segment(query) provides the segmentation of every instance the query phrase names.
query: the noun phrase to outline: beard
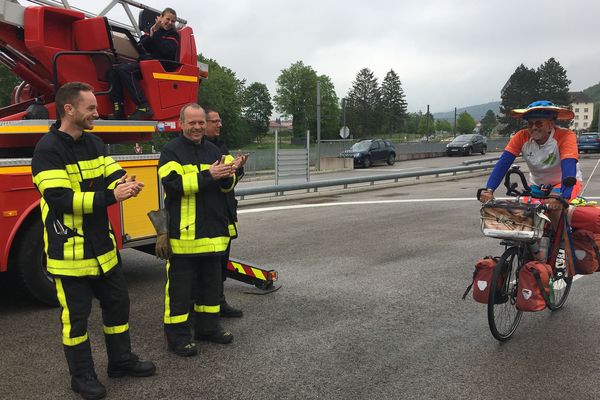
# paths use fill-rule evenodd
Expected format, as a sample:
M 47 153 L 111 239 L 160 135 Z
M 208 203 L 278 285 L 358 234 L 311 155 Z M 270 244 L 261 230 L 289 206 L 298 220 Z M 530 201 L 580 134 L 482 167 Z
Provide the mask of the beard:
M 86 117 L 80 115 L 74 120 L 74 124 L 83 131 L 84 130 L 89 130 L 93 128 L 93 119 L 91 120 Z

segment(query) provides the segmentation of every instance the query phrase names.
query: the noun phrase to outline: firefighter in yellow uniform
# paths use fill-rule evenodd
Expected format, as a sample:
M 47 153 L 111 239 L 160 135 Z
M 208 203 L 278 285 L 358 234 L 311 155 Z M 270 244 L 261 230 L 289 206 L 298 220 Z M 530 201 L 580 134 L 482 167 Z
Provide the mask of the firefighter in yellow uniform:
M 75 82 L 66 84 L 59 89 L 56 96 L 56 107 L 59 119 L 37 144 L 32 161 L 33 180 L 42 197 L 40 203 L 44 229 L 45 250 L 47 257 L 47 271 L 54 276 L 58 299 L 62 309 L 62 341 L 71 377 L 71 388 L 85 399 L 100 399 L 106 395 L 106 389 L 98 380 L 95 372 L 87 326 L 93 297 L 98 298 L 101 306 L 108 360 L 108 377 L 137 376 L 150 376 L 156 372 L 153 362 L 142 361 L 131 351 L 129 329 L 129 297 L 114 237 L 110 229 L 107 206 L 137 195 L 144 185 L 133 178 L 126 179 L 125 171 L 105 153 L 103 140 L 83 130 L 93 129 L 93 120 L 98 118 L 96 99 L 90 86 L 84 83 Z
M 183 134 L 167 143 L 161 153 L 158 173 L 165 192 L 165 208 L 168 212 L 168 241 L 157 240 L 157 255 L 167 258 L 167 280 L 165 290 L 164 329 L 169 350 L 180 356 L 192 356 L 198 354 L 191 333 L 190 303 L 192 284 L 196 285 L 194 304 L 194 339 L 226 344 L 233 340 L 233 334 L 222 329 L 219 323 L 221 274 L 220 259 L 229 245 L 228 214 L 225 193 L 233 190 L 235 183 L 235 169 L 232 158 L 226 160 L 217 147 L 208 141 L 204 135 L 206 119 L 204 110 L 197 104 L 188 104 L 181 109 L 180 122 Z

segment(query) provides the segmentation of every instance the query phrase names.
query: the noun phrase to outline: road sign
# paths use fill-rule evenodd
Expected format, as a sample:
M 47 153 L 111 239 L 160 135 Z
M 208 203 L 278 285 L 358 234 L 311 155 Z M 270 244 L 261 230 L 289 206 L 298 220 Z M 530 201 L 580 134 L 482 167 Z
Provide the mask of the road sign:
M 350 131 L 348 127 L 347 126 L 343 126 L 340 130 L 339 133 L 341 138 L 345 139 L 349 137 L 350 133 Z

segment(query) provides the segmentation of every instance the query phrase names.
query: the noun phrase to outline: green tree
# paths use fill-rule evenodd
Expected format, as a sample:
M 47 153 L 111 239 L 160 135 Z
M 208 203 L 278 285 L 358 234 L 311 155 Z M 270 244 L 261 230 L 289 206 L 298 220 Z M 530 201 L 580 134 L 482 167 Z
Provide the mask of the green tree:
M 320 84 L 321 108 L 321 139 L 332 139 L 339 138 L 338 133 L 341 125 L 340 122 L 341 111 L 338 98 L 333 84 L 330 78 L 326 75 L 321 75 L 317 77 Z M 311 134 L 313 131 L 316 138 L 316 114 L 315 116 L 315 126 L 311 130 Z
M 569 94 L 569 86 L 571 82 L 567 77 L 566 71 L 555 58 L 550 58 L 543 64 L 539 66 L 537 71 L 538 81 L 538 88 L 537 92 L 539 100 L 546 100 L 551 101 L 557 105 L 568 106 L 571 101 Z
M 431 134 L 435 132 L 435 123 L 433 115 L 430 113 L 425 113 L 427 114 L 422 114 L 422 116 L 419 121 L 418 129 L 418 133 L 421 134 L 426 135 L 427 137 Z
M 505 134 L 511 133 L 521 127 L 521 122 L 510 117 L 510 112 L 512 109 L 525 107 L 532 102 L 538 99 L 538 75 L 536 71 L 528 68 L 521 64 L 516 69 L 503 88 L 501 92 L 501 102 L 500 111 L 502 115 L 500 122 L 506 124 L 502 131 Z
M 346 114 L 347 124 L 356 137 L 362 137 L 370 135 L 380 130 L 381 122 L 379 115 L 379 109 L 381 97 L 381 93 L 377 79 L 369 68 L 363 68 L 357 73 L 356 78 L 346 98 Z
M 382 126 L 385 131 L 391 133 L 397 133 L 402 126 L 403 121 L 406 117 L 406 113 L 407 105 L 399 76 L 395 72 L 394 70 L 390 70 L 386 75 L 381 86 L 381 110 Z
M 498 124 L 497 116 L 495 114 L 492 110 L 488 110 L 485 115 L 480 122 L 481 124 L 481 133 L 486 136 L 489 136 L 493 130 Z
M 411 133 L 415 134 L 418 133 L 419 123 L 423 115 L 421 111 L 417 112 L 419 113 L 409 113 L 407 114 L 407 118 L 405 119 L 403 128 L 406 133 Z
M 294 137 L 302 137 L 310 126 L 310 122 L 315 119 L 316 109 L 316 83 L 318 78 L 316 72 L 312 67 L 305 65 L 302 61 L 298 61 L 288 68 L 283 70 L 277 79 L 277 88 L 274 100 L 277 111 L 285 115 L 292 117 Z
M 270 117 L 272 113 L 273 107 L 270 94 L 266 85 L 262 83 L 254 82 L 246 88 L 244 92 L 242 113 L 244 120 L 248 125 L 250 133 L 254 140 L 260 141 L 262 137 L 268 133 L 269 123 Z
M 472 133 L 476 126 L 476 123 L 474 119 L 468 112 L 464 111 L 458 116 L 457 121 L 457 131 L 462 134 L 468 134 Z
M 438 132 L 452 132 L 452 126 L 449 121 L 442 119 L 440 119 L 435 121 L 435 130 Z
M 12 92 L 13 90 L 21 81 L 20 79 L 4 66 L 0 64 L 0 107 L 10 105 Z
M 251 142 L 253 138 L 244 125 L 242 115 L 243 98 L 245 89 L 245 81 L 237 78 L 235 72 L 228 68 L 220 65 L 217 61 L 199 55 L 198 60 L 209 65 L 209 76 L 207 80 L 202 82 L 199 88 L 198 103 L 204 107 L 209 107 L 218 111 L 223 122 L 222 134 L 223 138 L 229 147 L 239 147 Z

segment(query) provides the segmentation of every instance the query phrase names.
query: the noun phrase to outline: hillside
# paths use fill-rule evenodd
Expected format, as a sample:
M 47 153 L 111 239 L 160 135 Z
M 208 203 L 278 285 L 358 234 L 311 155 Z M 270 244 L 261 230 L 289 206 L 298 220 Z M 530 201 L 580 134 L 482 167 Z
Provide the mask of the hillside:
M 457 116 L 462 112 L 466 111 L 477 121 L 481 120 L 485 115 L 488 110 L 492 110 L 497 116 L 499 113 L 500 101 L 496 101 L 483 104 L 457 108 Z M 435 120 L 442 119 L 452 122 L 454 121 L 454 111 L 452 110 L 447 112 L 433 113 L 433 116 Z
M 594 101 L 596 103 L 600 102 L 600 83 L 597 84 L 592 86 L 588 88 L 583 90 L 584 93 L 591 97 Z

